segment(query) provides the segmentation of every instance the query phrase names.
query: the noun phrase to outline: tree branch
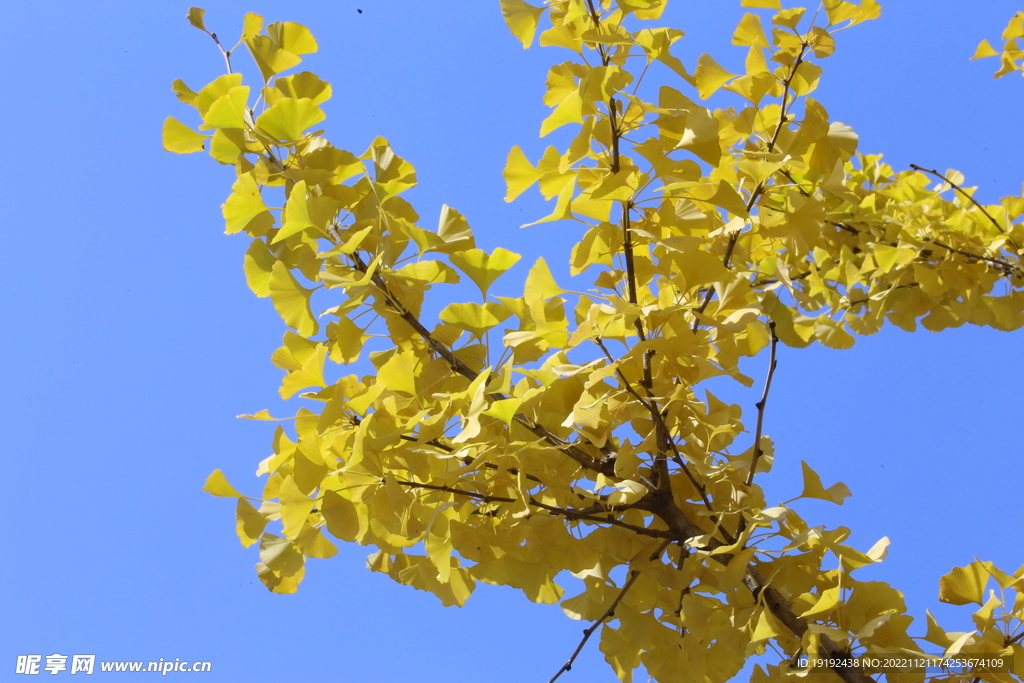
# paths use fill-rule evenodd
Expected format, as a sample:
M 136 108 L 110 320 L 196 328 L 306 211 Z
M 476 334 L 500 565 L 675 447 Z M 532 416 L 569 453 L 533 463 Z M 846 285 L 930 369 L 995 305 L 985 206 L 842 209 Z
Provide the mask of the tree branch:
M 679 465 L 681 469 L 701 496 L 705 506 L 710 512 L 715 513 L 711 503 L 706 493 L 706 488 L 698 482 L 679 453 L 673 440 L 669 438 L 666 443 L 673 452 L 673 460 Z M 616 366 L 616 373 L 627 391 L 637 399 L 651 414 L 655 422 L 668 434 L 668 429 L 664 422 L 664 416 L 658 411 L 657 407 L 649 403 L 637 393 L 620 369 Z M 595 342 L 601 349 L 608 360 L 614 364 L 614 359 L 600 338 L 595 338 Z M 713 520 L 717 522 L 717 516 L 712 516 Z

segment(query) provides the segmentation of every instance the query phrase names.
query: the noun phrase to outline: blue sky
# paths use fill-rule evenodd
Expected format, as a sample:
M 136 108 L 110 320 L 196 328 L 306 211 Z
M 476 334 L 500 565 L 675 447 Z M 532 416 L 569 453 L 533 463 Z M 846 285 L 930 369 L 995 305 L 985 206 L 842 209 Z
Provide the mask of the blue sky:
M 234 503 L 200 491 L 207 474 L 220 467 L 242 491 L 259 491 L 254 466 L 270 452 L 271 425 L 233 418 L 265 408 L 283 414 L 276 392 L 281 372 L 268 362 L 285 329 L 269 303 L 250 294 L 241 269 L 245 239 L 224 237 L 220 209 L 234 172 L 199 154 L 183 158 L 160 149 L 162 119 L 191 113 L 169 90 L 176 77 L 197 89 L 221 73 L 223 63 L 212 42 L 185 22 L 186 3 L 39 2 L 6 7 L 0 116 L 7 180 L 2 184 L 4 249 L 0 253 L 4 478 L 8 483 L 7 560 L 0 565 L 0 671 L 11 678 L 17 654 L 95 654 L 98 660 L 207 660 L 214 665 L 204 681 L 295 680 L 541 681 L 549 679 L 574 648 L 582 629 L 553 606 L 535 606 L 510 589 L 482 586 L 461 611 L 364 569 L 365 548 L 342 545 L 334 560 L 312 560 L 298 595 L 271 595 L 255 577 L 256 548 L 242 549 L 234 534 Z M 772 500 L 799 494 L 799 460 L 809 461 L 827 483 L 844 480 L 855 494 L 842 508 L 812 501 L 798 508 L 810 523 L 853 527 L 852 544 L 865 549 L 886 534 L 894 541 L 887 562 L 861 571 L 901 589 L 918 621 L 930 607 L 948 630 L 969 630 L 969 609 L 937 605 L 938 577 L 978 555 L 1012 572 L 1024 562 L 1024 516 L 1020 508 L 1021 335 L 974 328 L 911 334 L 888 329 L 846 351 L 782 348 L 765 427 L 777 444 L 776 470 L 762 481 Z M 524 254 L 510 284 L 540 255 L 563 273 L 574 234 L 557 227 L 517 228 L 548 213 L 533 192 L 508 205 L 501 173 L 508 150 L 517 143 L 534 159 L 548 142 L 537 139 L 546 69 L 569 56 L 549 48 L 524 51 L 504 26 L 496 1 L 425 3 L 408 0 L 264 1 L 208 0 L 207 26 L 225 36 L 236 36 L 246 11 L 309 25 L 321 47 L 303 65 L 335 85 L 325 127 L 336 146 L 360 151 L 380 134 L 417 167 L 420 186 L 408 195 L 429 227 L 445 202 L 466 214 L 483 249 L 504 246 Z M 1024 161 L 1019 125 L 1024 89 L 1016 76 L 992 81 L 995 60 L 967 61 L 981 38 L 996 39 L 1018 3 L 903 0 L 886 7 L 883 18 L 841 34 L 816 98 L 859 133 L 862 152 L 882 152 L 897 169 L 912 164 L 963 171 L 983 202 L 1021 191 Z M 689 66 L 706 50 L 727 66 L 743 61 L 728 39 L 742 12 L 737 3 L 673 0 L 663 22 L 688 32 L 674 52 Z M 615 681 L 593 642 L 563 681 Z M 729 396 L 751 411 L 757 396 L 737 392 Z

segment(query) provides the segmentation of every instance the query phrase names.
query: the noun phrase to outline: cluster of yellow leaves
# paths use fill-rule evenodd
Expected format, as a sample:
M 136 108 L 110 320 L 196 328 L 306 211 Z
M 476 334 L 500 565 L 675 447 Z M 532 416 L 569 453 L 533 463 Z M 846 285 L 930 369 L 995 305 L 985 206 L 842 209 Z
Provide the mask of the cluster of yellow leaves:
M 546 16 L 540 44 L 566 48 L 577 58 L 551 67 L 544 102 L 552 108 L 540 135 L 571 125 L 576 134 L 563 151 L 551 145 L 535 164 L 516 146 L 505 168 L 509 201 L 535 185 L 556 207 L 537 223 L 572 220 L 582 235 L 569 256 L 572 274 L 595 273 L 594 290 L 575 294 L 560 287 L 543 258 L 531 267 L 521 296 L 494 296 L 491 286 L 521 258 L 510 251 L 477 249 L 469 223 L 456 209 L 442 207 L 436 229 L 426 229 L 402 193 L 416 184 L 415 169 L 379 137 L 360 155 L 333 147 L 318 129 L 332 87 L 311 72 L 280 76 L 317 47 L 307 28 L 246 15 L 242 38 L 261 71 L 255 100 L 237 72 L 222 76 L 197 92 L 176 80 L 173 91 L 200 114 L 198 131 L 169 117 L 163 145 L 178 154 L 204 149 L 238 174 L 223 210 L 226 232 L 249 235 L 244 274 L 255 295 L 268 298 L 290 329 L 271 360 L 285 372 L 280 395 L 312 401 L 275 433 L 273 453 L 256 470 L 267 480 L 259 499 L 240 495 L 217 470 L 205 490 L 237 499 L 237 532 L 244 546 L 260 543 L 259 577 L 275 593 L 296 591 L 308 558 L 328 558 L 337 551 L 326 535 L 376 548 L 368 567 L 460 606 L 479 582 L 514 586 L 536 602 L 559 603 L 570 617 L 602 623 L 600 649 L 623 682 L 641 663 L 656 680 L 719 683 L 737 674 L 749 656 L 774 648 L 784 653 L 918 652 L 900 592 L 884 584 L 852 578 L 858 568 L 884 559 L 887 539 L 865 553 L 843 544 L 850 531 L 809 526 L 788 504 L 769 508 L 753 476 L 770 468 L 775 450 L 762 429 L 763 399 L 752 441 L 745 438 L 741 410 L 702 388 L 701 381 L 724 374 L 749 385 L 738 360 L 774 350 L 777 343 L 844 348 L 886 323 L 937 330 L 969 322 L 1009 330 L 1024 326 L 1024 197 L 982 207 L 956 171 L 892 170 L 877 156 L 858 154 L 856 134 L 812 98 L 838 29 L 879 16 L 875 1 L 826 0 L 818 15 L 771 0 L 742 0 L 751 9 L 738 24 L 732 43 L 746 50 L 745 73 L 732 75 L 707 54 L 689 71 L 670 51 L 681 30 L 632 26 L 661 16 L 667 0 L 550 0 L 543 6 L 501 0 L 511 32 L 529 47 Z M 929 629 L 928 641 L 958 652 L 1004 652 L 1020 649 L 1009 623 L 1023 614 L 1018 600 L 987 603 L 975 617 L 981 636 Z M 1016 590 L 1022 579 L 976 563 L 943 579 L 943 600 L 975 602 L 988 575 Z M 476 285 L 481 300 L 447 303 L 434 324 L 422 319 L 423 302 L 433 289 L 464 277 Z M 801 496 L 841 503 L 850 493 L 842 483 L 826 487 L 806 463 Z M 372 373 L 327 380 L 327 359 L 336 364 L 369 363 Z M 655 62 L 668 69 L 668 82 L 644 100 L 642 82 Z M 774 681 L 802 676 L 785 658 L 755 677 Z M 711 110 L 699 103 L 721 90 L 739 96 L 740 107 Z M 836 672 L 851 683 L 876 672 L 841 666 Z M 566 573 L 577 578 L 578 594 L 564 596 Z M 189 20 L 204 32 L 202 10 L 191 10 Z M 924 675 L 889 673 L 902 683 Z M 280 536 L 265 531 L 270 521 L 281 523 Z
M 972 59 L 977 59 L 985 57 L 996 56 L 1000 58 L 1000 69 L 993 75 L 996 79 L 1014 71 L 1020 71 L 1024 77 L 1024 50 L 1018 41 L 1024 40 L 1024 11 L 1016 13 L 1004 30 L 1001 37 L 1004 41 L 1003 49 L 998 51 L 992 47 L 988 40 L 981 41 Z

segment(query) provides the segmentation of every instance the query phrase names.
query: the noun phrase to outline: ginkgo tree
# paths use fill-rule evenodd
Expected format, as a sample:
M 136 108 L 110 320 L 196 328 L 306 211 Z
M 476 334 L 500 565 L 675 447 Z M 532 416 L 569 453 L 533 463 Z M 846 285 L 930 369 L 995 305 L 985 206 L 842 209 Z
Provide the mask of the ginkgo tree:
M 501 0 L 501 10 L 515 39 L 558 48 L 570 58 L 550 68 L 540 135 L 567 128 L 569 142 L 532 161 L 517 145 L 506 164 L 507 202 L 536 186 L 555 208 L 536 222 L 571 221 L 580 238 L 566 258 L 571 272 L 594 282 L 586 292 L 565 290 L 542 257 L 531 266 L 520 295 L 499 292 L 499 280 L 521 257 L 508 249 L 481 250 L 465 217 L 446 205 L 434 230 L 401 195 L 416 184 L 415 168 L 380 137 L 359 154 L 334 147 L 319 129 L 332 86 L 310 71 L 284 75 L 318 47 L 307 27 L 246 14 L 238 43 L 228 49 L 193 7 L 187 19 L 215 40 L 228 72 L 197 91 L 175 80 L 173 92 L 199 114 L 197 130 L 169 117 L 163 131 L 165 149 L 181 154 L 204 150 L 237 173 L 223 210 L 227 234 L 246 233 L 245 276 L 255 295 L 269 299 L 289 329 L 271 360 L 284 371 L 280 395 L 307 400 L 274 434 L 272 455 L 257 465 L 266 481 L 259 496 L 240 494 L 217 469 L 204 490 L 237 499 L 237 533 L 244 546 L 259 545 L 258 578 L 277 594 L 297 591 L 309 559 L 335 555 L 333 538 L 373 547 L 367 566 L 455 606 L 466 602 L 478 582 L 516 587 L 534 602 L 558 603 L 570 618 L 590 622 L 578 647 L 553 678 L 566 673 L 591 635 L 621 681 L 642 665 L 655 680 L 719 683 L 737 675 L 749 657 L 775 651 L 776 662 L 754 667 L 754 681 L 794 679 L 830 670 L 849 683 L 885 678 L 901 683 L 936 677 L 1004 682 L 1024 676 L 1024 567 L 1012 573 L 980 559 L 940 577 L 940 601 L 976 605 L 971 632 L 948 632 L 928 613 L 926 633 L 913 635 L 901 592 L 883 582 L 859 580 L 856 570 L 885 558 L 887 538 L 864 550 L 845 545 L 850 530 L 812 525 L 788 504 L 769 506 L 756 476 L 771 469 L 775 447 L 764 431 L 778 346 L 847 348 L 886 324 L 935 331 L 968 323 L 1010 331 L 1024 326 L 1024 196 L 983 206 L 958 172 L 915 167 L 901 171 L 857 150 L 857 135 L 812 97 L 839 30 L 880 16 L 875 0 L 825 0 L 820 8 L 782 7 L 779 0 L 749 0 L 731 41 L 747 51 L 744 73 L 730 73 L 709 54 L 686 66 L 670 52 L 683 31 L 656 25 L 668 0 Z M 724 377 L 752 386 L 739 364 L 766 367 L 753 415 L 714 396 L 705 380 Z M 1024 70 L 1024 11 L 1004 29 L 1002 50 L 982 41 L 974 57 L 999 57 L 998 76 Z M 841 482 L 827 487 L 805 462 L 802 496 L 840 503 L 850 494 Z M 244 45 L 259 69 L 245 85 L 231 58 Z M 738 106 L 712 109 L 700 104 L 721 90 L 734 94 Z M 327 363 L 370 370 L 328 382 Z M 672 76 L 661 85 L 645 82 L 655 61 Z M 466 288 L 444 287 L 468 280 L 480 294 L 452 303 Z M 937 651 L 947 657 L 938 673 L 921 663 Z M 427 301 L 444 304 L 435 320 L 424 315 Z

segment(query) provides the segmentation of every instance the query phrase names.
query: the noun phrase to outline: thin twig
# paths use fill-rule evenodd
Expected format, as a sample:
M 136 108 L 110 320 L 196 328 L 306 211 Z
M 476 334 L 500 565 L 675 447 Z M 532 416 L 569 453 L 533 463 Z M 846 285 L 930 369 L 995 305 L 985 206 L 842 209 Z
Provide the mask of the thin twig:
M 217 36 L 216 33 L 209 33 L 208 33 L 214 41 L 224 57 L 228 74 L 233 74 L 230 59 L 231 51 L 224 49 Z
M 1001 233 L 1005 234 L 1005 230 L 987 210 L 984 206 L 983 206 L 971 195 L 958 185 L 949 180 L 946 176 L 933 169 L 928 169 L 915 164 L 909 164 L 910 168 L 920 171 L 931 174 L 941 179 L 966 198 L 978 208 L 992 223 Z M 1017 246 L 1012 240 L 1010 242 Z
M 610 606 L 591 626 L 584 630 L 583 637 L 573 653 L 567 661 L 547 683 L 553 683 L 564 673 L 570 671 L 574 662 L 591 636 L 605 621 L 614 616 L 614 611 L 641 573 L 639 569 L 632 569 L 628 579 Z M 659 556 L 672 541 L 667 540 L 652 556 Z
M 758 460 L 762 453 L 761 442 L 763 430 L 763 423 L 766 405 L 774 373 L 777 366 L 776 353 L 779 340 L 775 331 L 776 323 L 769 320 L 769 328 L 771 336 L 769 367 L 761 399 L 756 405 L 758 412 L 754 448 L 750 468 L 747 475 L 745 483 L 748 487 L 752 484 Z
M 670 483 L 667 460 L 665 454 L 671 440 L 653 395 L 653 376 L 651 364 L 653 350 L 646 350 L 643 355 L 643 379 L 641 383 L 649 397 L 647 401 L 640 400 L 655 418 L 657 449 L 654 466 L 654 480 L 658 487 L 668 490 Z M 628 295 L 631 305 L 638 307 L 637 282 L 634 257 L 630 216 L 631 202 L 622 201 L 623 252 L 626 265 Z M 644 342 L 647 338 L 641 316 L 639 314 L 634 322 L 639 341 Z M 618 140 L 613 129 L 613 142 Z
M 1024 277 L 1024 269 L 1003 259 L 980 255 L 956 248 L 936 239 L 926 238 L 926 243 L 933 244 L 950 252 L 962 255 L 973 261 L 981 261 L 991 265 L 1006 277 L 1015 276 Z M 852 234 L 859 235 L 863 232 L 845 223 L 825 221 L 829 224 L 840 228 Z M 889 246 L 897 246 L 893 244 Z
M 437 439 L 433 439 L 428 441 L 423 441 L 414 435 L 406 434 L 399 434 L 400 439 L 412 443 L 429 445 L 449 453 L 453 453 L 455 449 Z M 486 469 L 495 470 L 505 470 L 516 477 L 520 474 L 520 469 L 513 467 L 503 467 L 490 462 L 485 461 L 479 464 Z M 542 485 L 543 481 L 540 478 L 525 472 L 523 475 L 526 479 Z M 471 465 L 475 459 L 471 456 L 466 456 L 458 460 L 467 466 Z M 362 419 L 357 415 L 353 415 L 348 417 L 355 426 L 361 425 Z
M 564 517 L 569 520 L 591 522 L 621 527 L 643 536 L 654 538 L 663 538 L 671 540 L 675 537 L 667 530 L 656 529 L 630 524 L 612 517 L 606 517 L 590 514 L 593 507 L 582 510 L 575 510 L 571 508 L 562 508 L 546 504 L 529 497 L 526 502 L 531 506 Z M 490 495 L 443 485 L 430 484 L 396 479 L 398 484 L 412 488 L 430 490 L 449 493 L 473 499 L 485 504 L 504 503 L 515 503 L 521 499 Z M 619 510 L 633 509 L 631 505 L 610 506 L 607 513 L 612 514 Z

